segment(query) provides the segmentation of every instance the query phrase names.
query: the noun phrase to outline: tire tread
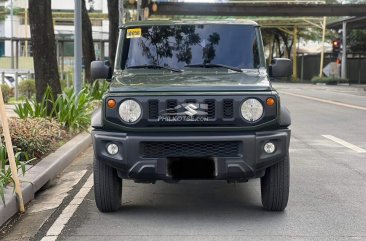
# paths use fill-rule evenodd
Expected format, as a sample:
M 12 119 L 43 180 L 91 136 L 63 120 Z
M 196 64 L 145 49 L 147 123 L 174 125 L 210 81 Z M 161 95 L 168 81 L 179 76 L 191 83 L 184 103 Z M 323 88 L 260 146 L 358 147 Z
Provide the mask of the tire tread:
M 119 209 L 121 205 L 122 187 L 122 179 L 118 177 L 116 170 L 100 161 L 94 157 L 94 166 L 93 164 L 94 172 L 94 189 L 96 205 L 100 212 L 111 212 L 115 211 Z
M 288 153 L 283 160 L 273 166 L 267 168 L 265 175 L 261 179 L 261 189 L 262 203 L 264 208 L 271 211 L 283 211 L 286 207 L 288 202 L 289 194 L 289 186 L 290 182 L 289 177 L 289 155 Z

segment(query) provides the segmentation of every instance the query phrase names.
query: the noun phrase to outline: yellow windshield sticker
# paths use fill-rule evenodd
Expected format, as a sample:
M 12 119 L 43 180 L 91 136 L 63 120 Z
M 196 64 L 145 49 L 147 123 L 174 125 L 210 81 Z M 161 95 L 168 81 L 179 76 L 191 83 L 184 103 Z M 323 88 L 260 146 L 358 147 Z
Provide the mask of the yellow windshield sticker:
M 141 28 L 135 28 L 131 29 L 127 29 L 127 38 L 140 38 L 141 36 Z

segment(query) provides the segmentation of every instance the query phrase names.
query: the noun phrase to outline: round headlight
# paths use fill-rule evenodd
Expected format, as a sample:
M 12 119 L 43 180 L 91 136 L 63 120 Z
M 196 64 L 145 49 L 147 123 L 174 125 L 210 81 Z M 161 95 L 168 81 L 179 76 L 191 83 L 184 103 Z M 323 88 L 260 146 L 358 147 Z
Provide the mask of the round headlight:
M 245 100 L 241 106 L 241 113 L 244 119 L 251 122 L 254 122 L 261 118 L 263 114 L 263 106 L 259 100 L 252 98 L 249 99 Z
M 128 123 L 134 123 L 138 121 L 142 114 L 142 110 L 140 105 L 137 101 L 130 99 L 122 102 L 119 107 L 119 114 L 123 121 L 127 122 Z

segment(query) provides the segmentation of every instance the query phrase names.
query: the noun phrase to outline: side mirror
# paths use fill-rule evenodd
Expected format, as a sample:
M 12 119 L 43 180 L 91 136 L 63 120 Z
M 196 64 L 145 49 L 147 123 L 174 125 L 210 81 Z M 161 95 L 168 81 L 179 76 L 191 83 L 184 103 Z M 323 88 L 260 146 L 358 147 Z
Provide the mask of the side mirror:
M 103 79 L 109 81 L 111 80 L 112 76 L 112 69 L 108 61 L 92 61 L 91 64 L 91 77 L 92 81 L 94 81 L 98 79 Z
M 272 77 L 290 77 L 292 74 L 292 62 L 290 59 L 282 58 L 274 58 L 271 63 L 269 67 L 269 76 Z

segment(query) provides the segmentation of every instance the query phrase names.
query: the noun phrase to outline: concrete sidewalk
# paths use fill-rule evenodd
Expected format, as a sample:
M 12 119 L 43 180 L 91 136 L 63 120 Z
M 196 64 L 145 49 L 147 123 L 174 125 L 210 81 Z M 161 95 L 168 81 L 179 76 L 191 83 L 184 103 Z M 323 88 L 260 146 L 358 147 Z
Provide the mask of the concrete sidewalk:
M 366 96 L 366 85 L 348 85 L 344 84 L 336 85 L 315 84 L 307 83 L 292 83 L 294 82 L 289 83 L 277 82 L 273 81 L 272 83 L 275 88 L 280 87 L 280 88 L 293 89 L 293 90 L 298 89 L 303 89 L 322 90 L 332 92 L 346 93 L 351 94 L 362 96 Z
M 6 104 L 5 107 L 6 112 L 9 118 L 10 117 L 17 117 L 17 115 L 14 111 L 15 107 L 15 105 L 10 105 Z

